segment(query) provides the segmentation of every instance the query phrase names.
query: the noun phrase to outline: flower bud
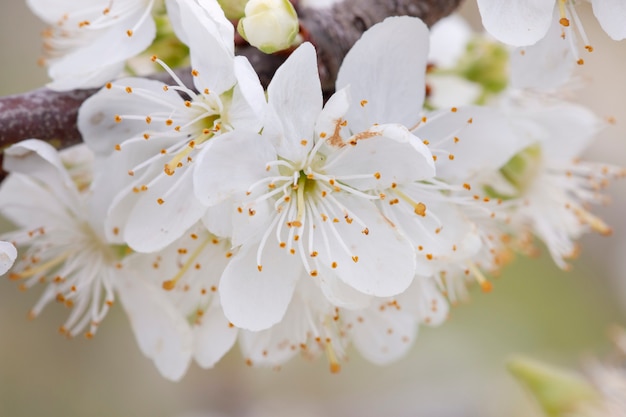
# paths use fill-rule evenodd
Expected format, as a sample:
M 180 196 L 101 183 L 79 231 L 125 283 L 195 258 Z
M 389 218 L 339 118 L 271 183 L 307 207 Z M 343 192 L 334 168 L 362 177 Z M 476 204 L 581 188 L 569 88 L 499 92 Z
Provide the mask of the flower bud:
M 587 404 L 596 404 L 600 399 L 599 394 L 590 384 L 577 374 L 557 368 L 523 357 L 517 357 L 509 361 L 508 366 L 509 370 L 532 394 L 549 417 L 564 417 L 575 414 L 573 412 Z
M 299 31 L 299 24 L 296 12 L 292 4 L 287 0 L 249 0 L 245 8 L 245 17 L 239 21 L 238 27 L 238 31 L 249 43 L 265 53 L 272 53 L 289 48 L 294 42 Z

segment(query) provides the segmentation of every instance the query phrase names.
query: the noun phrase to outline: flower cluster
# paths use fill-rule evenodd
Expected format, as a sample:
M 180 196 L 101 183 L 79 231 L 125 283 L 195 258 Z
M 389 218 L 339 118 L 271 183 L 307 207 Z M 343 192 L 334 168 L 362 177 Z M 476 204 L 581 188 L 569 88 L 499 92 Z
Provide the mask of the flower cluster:
M 40 282 L 47 287 L 30 314 L 35 317 L 53 300 L 72 309 L 60 332 L 71 337 L 83 332 L 92 338 L 110 308 L 118 301 L 127 313 L 141 350 L 167 379 L 181 379 L 192 360 L 205 368 L 211 367 L 238 342 L 248 364 L 278 367 L 298 353 L 308 357 L 327 356 L 332 371 L 338 371 L 350 344 L 373 363 L 384 364 L 401 357 L 414 342 L 419 325 L 440 325 L 448 316 L 448 304 L 466 296 L 466 284 L 476 282 L 487 292 L 492 288 L 486 276 L 502 268 L 514 253 L 534 253 L 536 238 L 542 241 L 560 268 L 576 253 L 576 240 L 591 229 L 607 235 L 611 229 L 590 212 L 590 204 L 604 202 L 599 190 L 624 173 L 615 167 L 578 160 L 603 123 L 590 110 L 545 91 L 543 77 L 536 84 L 515 76 L 540 66 L 531 52 L 522 56 L 491 41 L 461 39 L 456 47 L 442 48 L 426 27 L 417 17 L 391 17 L 367 30 L 342 61 L 333 95 L 324 101 L 315 48 L 305 41 L 292 52 L 265 90 L 248 59 L 235 55 L 234 28 L 217 1 L 166 0 L 169 27 L 188 48 L 193 85 L 186 85 L 159 56 L 150 60 L 171 75 L 171 83 L 132 77 L 114 79 L 127 61 L 150 47 L 163 6 L 152 1 L 93 1 L 64 11 L 61 6 L 32 0 L 28 4 L 54 26 L 45 36 L 53 88 L 104 86 L 81 106 L 77 124 L 86 144 L 60 153 L 46 143 L 33 138 L 6 149 L 3 168 L 11 174 L 0 186 L 0 212 L 18 227 L 0 238 L 0 271 L 27 289 Z M 270 30 L 255 13 L 276 2 L 249 1 L 240 24 L 247 36 Z M 481 63 L 499 70 L 476 74 L 475 46 L 504 53 L 483 54 Z M 485 16 L 505 11 L 487 0 L 479 2 Z M 544 71 L 561 80 L 569 77 L 569 65 Z M 290 28 L 288 45 L 292 45 L 296 28 Z M 573 7 L 557 2 L 568 14 Z M 505 80 L 495 89 L 493 80 Z

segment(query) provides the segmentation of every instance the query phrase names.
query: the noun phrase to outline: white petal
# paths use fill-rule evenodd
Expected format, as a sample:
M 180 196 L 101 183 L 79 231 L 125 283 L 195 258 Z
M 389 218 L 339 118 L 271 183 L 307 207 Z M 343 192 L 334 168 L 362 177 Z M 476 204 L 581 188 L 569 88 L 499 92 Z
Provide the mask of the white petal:
M 446 299 L 437 288 L 432 278 L 416 277 L 414 281 L 414 286 L 417 291 L 412 289 L 401 295 L 402 304 L 411 303 L 416 303 L 420 322 L 431 326 L 438 326 L 447 320 L 449 313 L 449 305 Z
M 351 338 L 357 350 L 369 361 L 381 365 L 387 364 L 404 356 L 413 343 L 417 332 L 417 321 L 415 316 L 402 305 L 398 308 L 394 305 L 389 305 L 385 299 L 376 303 L 368 310 L 347 313 L 346 316 L 352 325 Z
M 372 297 L 356 290 L 342 281 L 333 273 L 331 269 L 321 265 L 320 282 L 320 287 L 327 300 L 336 307 L 350 309 L 362 309 L 368 307 L 372 301 Z
M 326 263 L 343 282 L 364 294 L 378 296 L 392 296 L 404 291 L 411 283 L 416 266 L 413 247 L 379 211 L 372 202 L 361 198 L 336 194 L 334 197 L 340 205 L 344 207 L 363 222 L 368 231 L 354 219 L 350 224 L 346 221 L 333 222 L 330 218 L 327 222 L 320 221 L 316 223 L 315 242 L 317 248 L 326 248 L 322 235 L 327 234 L 330 250 L 319 250 L 320 261 Z M 332 233 L 333 228 L 338 233 Z
M 626 21 L 626 2 L 623 0 L 592 0 L 593 11 L 601 26 L 610 37 L 615 40 L 621 40 L 626 38 L 626 25 L 624 24 Z
M 455 112 L 444 110 L 436 116 L 430 117 L 414 132 L 417 136 L 432 143 L 434 147 L 445 150 L 454 156 L 453 160 L 442 155 L 436 162 L 437 176 L 451 182 L 464 182 L 478 174 L 499 169 L 505 163 L 516 153 L 531 143 L 529 139 L 520 134 L 503 113 L 496 109 L 480 106 L 459 107 Z
M 359 133 L 348 139 L 348 143 L 328 155 L 325 170 L 327 175 L 360 190 L 383 189 L 390 187 L 394 183 L 398 184 L 432 178 L 435 174 L 435 168 L 432 155 L 426 146 L 403 126 L 393 124 L 372 126 L 368 131 Z M 365 175 L 369 174 L 367 178 L 357 179 L 348 179 L 352 175 Z
M 442 68 L 449 67 L 453 67 L 461 56 L 465 53 L 467 45 L 472 36 L 472 29 L 465 19 L 459 15 L 453 14 L 440 20 L 431 27 L 430 32 L 430 45 L 428 61 L 438 67 Z
M 120 122 L 116 122 L 116 115 L 129 115 L 148 116 L 154 113 L 169 114 L 175 109 L 184 106 L 182 99 L 174 89 L 164 91 L 162 82 L 138 78 L 128 78 L 114 82 L 111 89 L 104 88 L 84 102 L 79 109 L 78 120 L 78 127 L 84 140 L 93 151 L 99 154 L 107 155 L 113 152 L 115 145 L 120 144 L 126 140 L 143 134 L 148 131 L 161 130 L 172 130 L 164 123 L 158 124 L 154 122 L 147 124 L 145 120 L 124 119 Z M 125 87 L 129 87 L 133 90 L 140 90 L 141 94 L 127 92 Z
M 264 330 L 281 321 L 291 300 L 296 283 L 303 271 L 299 257 L 288 253 L 277 245 L 269 243 L 265 247 L 263 253 L 263 264 L 260 272 L 257 263 L 257 245 L 246 245 L 234 256 L 224 272 L 219 287 L 222 305 L 226 316 L 235 326 L 249 330 Z
M 29 177 L 24 175 L 11 175 L 4 179 L 0 187 L 0 211 L 2 215 L 17 225 L 26 228 L 46 226 L 53 225 L 57 228 L 61 222 L 68 219 L 68 207 L 64 205 L 65 200 L 57 195 L 52 191 Z M 23 204 L 26 198 L 29 204 Z M 80 207 L 76 207 L 73 209 L 80 209 Z
M 571 41 L 560 36 L 562 28 L 557 18 L 554 18 L 546 36 L 534 45 L 512 51 L 510 55 L 510 73 L 511 85 L 516 88 L 534 88 L 546 90 L 554 90 L 561 86 L 569 80 L 576 63 L 572 52 Z
M 0 241 L 0 275 L 4 275 L 12 266 L 17 256 L 17 251 L 13 244 L 4 241 Z
M 56 149 L 47 143 L 36 139 L 29 139 L 13 145 L 4 151 L 4 158 L 3 169 L 11 173 L 21 173 L 36 179 L 47 186 L 55 195 L 59 199 L 66 202 L 67 207 L 73 207 L 78 208 L 78 193 L 70 176 L 67 172 L 59 155 Z
M 342 140 L 343 137 L 350 136 L 350 134 L 345 132 L 347 128 L 344 123 L 346 115 L 350 107 L 351 99 L 349 90 L 349 86 L 337 91 L 331 96 L 318 116 L 315 126 L 315 141 L 325 139 L 331 143 L 337 140 Z
M 105 222 L 105 234 L 109 243 L 126 243 L 123 239 L 125 226 L 132 209 L 142 195 L 133 188 L 139 188 L 143 185 L 148 183 L 154 178 L 163 173 L 163 166 L 168 157 L 164 154 L 162 159 L 157 159 L 146 169 L 136 173 L 132 177 L 128 174 L 135 166 L 156 154 L 159 155 L 159 150 L 167 147 L 164 143 L 167 139 L 156 138 L 147 142 L 142 139 L 138 141 L 130 141 L 124 144 L 121 152 L 115 152 L 101 159 L 102 169 L 96 172 L 93 183 L 93 204 L 99 204 L 103 206 L 100 210 L 105 211 L 106 215 Z M 107 200 L 107 195 L 113 197 Z
M 300 296 L 299 291 L 296 291 L 284 317 L 281 321 L 268 329 L 256 332 L 244 331 L 240 333 L 239 345 L 245 358 L 251 360 L 253 364 L 276 366 L 286 362 L 299 352 L 300 345 L 307 342 L 308 334 L 311 325 L 310 321 L 311 313 L 307 304 Z
M 267 163 L 276 160 L 276 153 L 271 143 L 264 137 L 254 133 L 244 131 L 227 133 L 214 138 L 209 143 L 198 155 L 195 160 L 195 170 L 194 175 L 195 193 L 200 202 L 208 206 L 214 205 L 224 201 L 236 195 L 241 198 L 252 184 L 270 174 L 266 171 Z
M 555 0 L 532 0 L 504 2 L 500 0 L 477 0 L 484 27 L 495 38 L 505 43 L 515 46 L 523 46 L 532 45 L 545 36 L 551 22 L 555 5 Z
M 161 249 L 170 244 L 184 233 L 204 215 L 206 208 L 195 197 L 193 192 L 192 169 L 188 167 L 177 170 L 173 176 L 162 175 L 158 181 L 149 187 L 147 191 L 142 192 L 129 217 L 124 232 L 124 237 L 129 245 L 135 250 L 141 252 L 153 252 Z
M 298 47 L 281 66 L 276 72 L 267 90 L 270 115 L 269 121 L 265 123 L 264 135 L 271 137 L 275 142 L 277 153 L 283 158 L 293 161 L 300 161 L 304 158 L 311 146 L 315 122 L 322 108 L 322 94 L 315 50 L 311 44 L 305 43 Z M 301 142 L 303 139 L 308 141 L 308 146 L 302 146 Z
M 535 139 L 541 140 L 542 146 L 542 151 L 547 158 L 555 160 L 569 161 L 580 156 L 583 151 L 588 147 L 603 123 L 594 113 L 587 108 L 573 103 L 562 102 L 552 106 L 534 107 L 532 111 L 526 114 L 528 121 L 535 122 L 540 130 L 535 132 Z
M 190 363 L 193 345 L 193 340 L 191 330 L 185 319 L 168 300 L 165 296 L 164 290 L 144 283 L 140 277 L 135 276 L 122 279 L 118 291 L 120 299 L 129 319 L 141 351 L 149 358 L 153 360 L 157 368 L 162 375 L 170 380 L 177 381 L 183 377 Z
M 199 73 L 193 80 L 197 90 L 202 91 L 206 88 L 215 93 L 220 94 L 230 89 L 236 82 L 234 74 L 233 62 L 234 56 L 234 29 L 232 25 L 225 17 L 218 3 L 213 0 L 205 1 L 186 0 L 178 2 L 178 8 L 175 17 L 179 17 L 182 21 L 172 24 L 180 38 L 190 47 L 191 66 Z
M 478 84 L 456 75 L 436 74 L 428 74 L 427 81 L 431 91 L 428 99 L 428 103 L 437 109 L 441 109 L 474 104 L 479 99 L 482 94 L 482 87 Z
M 231 237 L 233 233 L 232 222 L 232 217 L 234 213 L 232 209 L 233 203 L 229 200 L 216 205 L 208 207 L 202 219 L 202 222 L 208 231 L 220 237 Z
M 245 57 L 239 56 L 235 58 L 234 69 L 237 82 L 233 91 L 232 101 L 228 113 L 228 122 L 232 125 L 234 129 L 245 130 L 252 132 L 260 132 L 265 116 L 267 109 L 267 104 L 263 88 L 256 73 L 249 62 Z
M 232 44 L 234 36 L 234 27 L 226 18 L 222 9 L 217 1 L 213 0 L 166 0 L 166 4 L 168 9 L 168 14 L 177 36 L 183 42 L 188 45 L 190 41 L 186 27 L 197 22 L 187 20 L 181 17 L 181 7 L 198 15 L 197 19 L 201 21 L 205 27 L 202 29 L 209 32 L 223 43 L 227 47 Z
M 133 14 L 128 16 L 98 35 L 93 41 L 52 63 L 49 70 L 51 77 L 54 81 L 48 85 L 51 89 L 65 90 L 77 87 L 84 88 L 101 86 L 116 75 L 113 70 L 122 69 L 124 61 L 140 53 L 150 45 L 156 34 L 156 26 L 152 18 L 145 18 L 139 26 L 135 27 L 146 9 L 139 9 Z M 134 27 L 133 35 L 129 37 L 126 31 Z M 89 82 L 82 81 L 89 78 Z
M 201 324 L 194 328 L 194 333 L 195 337 L 194 344 L 194 358 L 199 365 L 203 368 L 211 368 L 229 351 L 234 344 L 236 340 L 238 332 L 236 328 L 231 326 L 224 315 L 219 302 L 213 302 L 202 318 Z
M 353 132 L 365 130 L 374 123 L 400 123 L 411 128 L 419 119 L 425 93 L 425 85 L 424 81 L 429 45 L 429 36 L 427 27 L 420 19 L 408 17 L 391 17 L 367 30 L 347 54 L 338 73 L 336 85 L 338 90 L 350 84 L 354 104 L 348 115 L 349 125 Z M 367 103 L 363 108 L 358 104 L 365 99 Z
M 79 11 L 85 7 L 83 2 L 76 2 L 72 0 L 27 0 L 26 2 L 32 12 L 36 14 L 40 18 L 50 24 L 57 23 L 64 14 Z
M 261 238 L 275 217 L 276 212 L 271 199 L 267 199 L 260 202 L 252 202 L 236 205 L 231 205 L 232 233 L 232 242 L 235 247 L 250 242 L 258 242 Z

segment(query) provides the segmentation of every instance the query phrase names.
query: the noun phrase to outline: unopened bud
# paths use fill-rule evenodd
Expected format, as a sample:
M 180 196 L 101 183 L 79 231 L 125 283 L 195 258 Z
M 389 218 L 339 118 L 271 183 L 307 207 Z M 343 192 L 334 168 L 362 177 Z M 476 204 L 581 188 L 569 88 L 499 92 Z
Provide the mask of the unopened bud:
M 289 48 L 294 42 L 299 31 L 299 24 L 296 12 L 292 4 L 287 0 L 249 0 L 245 8 L 245 17 L 239 21 L 238 30 L 241 36 L 258 49 L 266 53 L 272 53 Z
M 590 384 L 577 374 L 541 363 L 527 358 L 519 357 L 509 360 L 508 367 L 510 371 L 521 384 L 525 385 L 549 417 L 564 417 L 575 414 L 575 411 L 586 405 L 597 404 L 600 399 L 599 394 Z

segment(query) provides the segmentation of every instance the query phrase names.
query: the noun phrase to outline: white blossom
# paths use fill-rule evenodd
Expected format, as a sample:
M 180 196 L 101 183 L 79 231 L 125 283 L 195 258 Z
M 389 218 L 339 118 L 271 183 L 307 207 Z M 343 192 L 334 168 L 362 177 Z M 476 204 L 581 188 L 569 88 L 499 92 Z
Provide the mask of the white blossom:
M 496 0 L 478 0 L 478 5 L 485 29 L 498 40 L 514 46 L 526 46 L 534 44 L 547 35 L 568 37 L 570 42 L 575 42 L 575 38 L 579 37 L 588 51 L 593 51 L 576 10 L 576 0 L 545 0 L 519 1 L 506 3 Z M 626 18 L 626 2 L 622 0 L 591 0 L 593 12 L 606 33 L 615 40 L 620 40 L 626 38 L 626 28 L 623 23 Z M 560 26 L 561 30 L 559 34 L 554 33 L 550 34 L 549 27 L 556 21 Z
M 495 195 L 505 200 L 505 204 L 511 208 L 507 224 L 517 229 L 517 234 L 530 231 L 545 243 L 555 262 L 560 268 L 567 268 L 566 258 L 575 257 L 578 251 L 575 241 L 585 233 L 592 230 L 604 234 L 610 234 L 610 228 L 590 211 L 590 204 L 604 204 L 607 200 L 600 192 L 611 179 L 623 176 L 625 171 L 611 165 L 581 161 L 580 158 L 602 125 L 601 121 L 589 110 L 583 106 L 556 100 L 547 100 L 521 94 L 512 96 L 502 108 L 517 128 L 517 134 L 528 137 L 528 146 L 516 154 L 499 172 L 498 176 L 490 179 L 490 188 Z
M 399 123 L 413 121 L 421 103 L 413 98 L 422 96 L 426 49 L 404 56 L 406 66 L 395 69 L 378 64 L 402 50 L 378 47 L 388 38 L 415 38 L 425 34 L 425 27 L 417 19 L 397 18 L 373 27 L 353 49 L 355 56 L 377 50 L 382 56 L 358 72 L 348 66 L 343 75 L 350 85 L 336 93 L 322 110 L 322 99 L 314 49 L 308 44 L 300 46 L 276 73 L 268 89 L 269 116 L 265 123 L 262 136 L 235 132 L 215 138 L 199 157 L 195 177 L 195 188 L 199 199 L 209 207 L 229 201 L 234 202 L 233 243 L 242 247 L 225 270 L 220 290 L 226 315 L 237 326 L 252 330 L 261 330 L 279 322 L 284 315 L 298 280 L 300 268 L 319 281 L 326 296 L 341 307 L 362 305 L 362 295 L 393 296 L 405 290 L 412 281 L 416 263 L 412 246 L 379 211 L 373 201 L 383 197 L 369 191 L 430 178 L 434 173 L 432 157 L 423 143 Z M 376 115 L 382 124 L 370 124 L 367 120 L 368 110 Z M 371 83 L 373 74 L 391 82 Z M 350 100 L 351 91 L 359 101 Z M 383 36 L 368 35 L 372 30 Z
M 51 26 L 44 32 L 44 62 L 49 68 L 49 74 L 53 81 L 47 86 L 56 90 L 66 90 L 99 87 L 120 74 L 126 61 L 145 50 L 152 42 L 157 31 L 152 16 L 152 10 L 156 0 L 85 0 L 74 2 L 59 0 L 28 0 L 27 3 L 33 12 Z
M 212 220 L 205 209 L 193 196 L 191 180 L 197 153 L 215 136 L 234 129 L 261 130 L 265 99 L 258 78 L 247 60 L 242 57 L 234 58 L 233 29 L 216 2 L 179 1 L 168 9 L 181 19 L 172 21 L 181 38 L 189 44 L 193 68 L 192 73 L 196 91 L 186 86 L 172 73 L 176 84 L 167 85 L 160 82 L 136 78 L 126 79 L 107 84 L 105 88 L 85 102 L 80 109 L 78 126 L 86 142 L 108 166 L 95 181 L 117 189 L 118 195 L 111 206 L 106 222 L 106 233 L 110 240 L 128 244 L 137 251 L 150 252 L 162 249 L 181 236 L 202 217 L 213 232 L 223 235 L 228 232 L 219 231 L 220 219 Z
M 142 352 L 153 361 L 162 375 L 169 379 L 178 380 L 183 377 L 192 359 L 203 368 L 212 368 L 235 343 L 238 331 L 224 316 L 219 300 L 218 286 L 222 272 L 232 254 L 229 242 L 208 233 L 199 223 L 185 235 L 163 250 L 153 254 L 136 254 L 129 262 L 133 268 L 144 272 L 133 280 L 125 282 L 120 292 L 121 299 Z
M 5 235 L 21 249 L 27 246 L 8 276 L 12 280 L 20 280 L 22 288 L 27 289 L 39 283 L 46 284 L 46 289 L 30 313 L 30 317 L 36 317 L 48 303 L 55 300 L 72 309 L 68 319 L 60 328 L 61 333 L 74 336 L 87 327 L 87 337 L 93 336 L 115 300 L 115 289 L 118 281 L 124 276 L 122 260 L 126 253 L 125 248 L 108 245 L 102 234 L 101 218 L 97 214 L 98 210 L 91 207 L 90 193 L 82 187 L 84 183 L 81 176 L 72 178 L 55 150 L 47 143 L 32 139 L 12 146 L 5 151 L 4 169 L 11 173 L 0 189 L 0 202 L 2 214 L 14 222 L 19 229 Z

